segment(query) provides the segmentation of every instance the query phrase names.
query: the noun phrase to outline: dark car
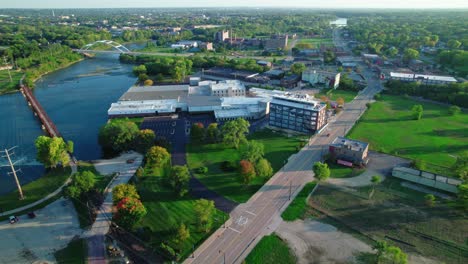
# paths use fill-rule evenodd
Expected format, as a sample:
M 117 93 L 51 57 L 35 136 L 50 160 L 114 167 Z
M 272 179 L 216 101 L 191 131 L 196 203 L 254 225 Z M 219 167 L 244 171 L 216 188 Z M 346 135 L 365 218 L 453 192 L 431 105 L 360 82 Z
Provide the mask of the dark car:
M 32 211 L 28 213 L 28 217 L 31 219 L 35 218 L 36 216 L 34 212 Z
M 129 159 L 125 162 L 128 164 L 132 164 L 136 161 L 133 159 Z

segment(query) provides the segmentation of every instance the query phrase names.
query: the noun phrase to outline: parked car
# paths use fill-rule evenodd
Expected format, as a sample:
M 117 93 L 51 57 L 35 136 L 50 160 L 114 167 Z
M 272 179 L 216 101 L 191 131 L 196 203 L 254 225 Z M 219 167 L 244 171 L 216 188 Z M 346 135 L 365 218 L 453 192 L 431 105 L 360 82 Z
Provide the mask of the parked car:
M 132 164 L 136 161 L 133 159 L 129 159 L 125 162 L 128 164 Z
M 32 211 L 28 213 L 28 217 L 31 219 L 35 218 L 36 216 L 34 212 Z
M 19 221 L 19 218 L 15 216 L 10 216 L 9 219 L 10 224 L 13 224 Z

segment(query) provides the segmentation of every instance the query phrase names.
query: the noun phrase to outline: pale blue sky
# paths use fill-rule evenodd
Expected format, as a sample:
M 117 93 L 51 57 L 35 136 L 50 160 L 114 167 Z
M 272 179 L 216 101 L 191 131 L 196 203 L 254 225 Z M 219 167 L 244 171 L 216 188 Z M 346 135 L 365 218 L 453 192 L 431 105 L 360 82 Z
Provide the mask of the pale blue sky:
M 413 8 L 468 8 L 468 0 L 366 0 L 271 0 L 237 0 L 233 1 L 207 0 L 72 0 L 0 0 L 0 8 L 101 8 L 106 7 L 110 8 L 115 7 L 230 7 L 234 6 L 251 7 L 299 7 L 322 8 Z

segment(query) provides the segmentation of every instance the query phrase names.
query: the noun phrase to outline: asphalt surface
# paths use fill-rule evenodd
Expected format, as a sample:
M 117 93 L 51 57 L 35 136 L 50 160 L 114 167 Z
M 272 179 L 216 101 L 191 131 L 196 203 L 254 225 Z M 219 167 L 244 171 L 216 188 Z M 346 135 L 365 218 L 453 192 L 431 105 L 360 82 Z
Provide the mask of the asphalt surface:
M 368 87 L 359 93 L 355 100 L 345 105 L 345 110 L 320 134 L 313 137 L 308 144 L 299 152 L 291 157 L 286 165 L 278 172 L 246 203 L 240 205 L 233 210 L 230 215 L 232 222 L 224 228 L 219 229 L 216 236 L 205 241 L 194 253 L 194 258 L 189 258 L 183 263 L 199 263 L 203 264 L 216 263 L 242 263 L 243 260 L 263 236 L 275 228 L 275 221 L 304 185 L 313 179 L 312 166 L 314 162 L 321 160 L 328 146 L 336 137 L 345 135 L 364 111 L 368 102 L 372 99 L 374 94 L 381 90 L 380 81 L 365 68 L 364 74 L 368 82 Z M 325 136 L 330 132 L 330 136 Z

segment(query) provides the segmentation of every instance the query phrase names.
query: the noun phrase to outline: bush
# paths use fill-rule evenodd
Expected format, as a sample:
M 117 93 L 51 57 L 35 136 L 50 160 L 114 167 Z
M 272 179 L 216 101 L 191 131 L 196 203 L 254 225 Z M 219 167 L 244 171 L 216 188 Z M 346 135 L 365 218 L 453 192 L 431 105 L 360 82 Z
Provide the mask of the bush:
M 381 98 L 381 94 L 378 93 L 374 95 L 374 99 L 376 100 L 380 100 Z
M 206 174 L 208 172 L 208 168 L 204 166 L 203 167 L 199 167 L 197 170 L 197 173 L 204 174 Z
M 425 161 L 420 159 L 417 159 L 413 161 L 412 164 L 414 167 L 415 168 L 419 170 L 425 170 L 427 166 L 426 167 L 426 163 Z
M 371 107 L 371 103 L 366 103 L 366 106 L 369 110 Z
M 461 108 L 457 106 L 450 106 L 448 112 L 449 110 L 449 114 L 453 116 L 459 114 L 461 112 Z

